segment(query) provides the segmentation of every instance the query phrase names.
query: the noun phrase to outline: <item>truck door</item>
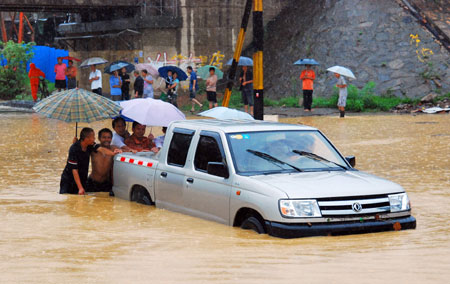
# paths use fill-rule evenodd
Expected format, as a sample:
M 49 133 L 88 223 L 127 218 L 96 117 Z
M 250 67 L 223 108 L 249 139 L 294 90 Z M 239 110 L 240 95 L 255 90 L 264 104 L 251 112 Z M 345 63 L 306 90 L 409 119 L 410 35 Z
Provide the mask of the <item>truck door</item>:
M 225 178 L 207 173 L 207 167 L 209 162 L 222 162 L 227 164 L 220 135 L 218 133 L 210 131 L 201 131 L 195 153 L 193 166 L 186 171 L 186 184 L 184 192 L 185 206 L 190 210 L 193 215 L 225 224 L 229 224 L 229 204 L 231 188 L 231 183 L 230 178 Z
M 172 136 L 165 160 L 163 158 L 158 166 L 155 177 L 155 187 L 156 205 L 159 207 L 170 209 L 174 211 L 182 212 L 183 200 L 183 189 L 185 181 L 185 165 L 191 141 L 195 131 L 193 130 L 181 128 L 175 128 L 173 131 Z M 170 141 L 166 141 L 167 144 Z

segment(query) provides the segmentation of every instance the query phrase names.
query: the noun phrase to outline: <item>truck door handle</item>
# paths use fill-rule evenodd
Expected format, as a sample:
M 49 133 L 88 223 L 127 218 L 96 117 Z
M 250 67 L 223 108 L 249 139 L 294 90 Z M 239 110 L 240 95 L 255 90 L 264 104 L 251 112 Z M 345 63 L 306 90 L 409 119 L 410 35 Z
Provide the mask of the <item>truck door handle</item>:
M 192 178 L 187 178 L 187 180 L 185 180 L 189 183 L 193 183 L 194 181 L 194 179 Z
M 163 178 L 167 177 L 167 172 L 161 172 L 160 176 L 161 174 L 161 177 L 165 177 Z

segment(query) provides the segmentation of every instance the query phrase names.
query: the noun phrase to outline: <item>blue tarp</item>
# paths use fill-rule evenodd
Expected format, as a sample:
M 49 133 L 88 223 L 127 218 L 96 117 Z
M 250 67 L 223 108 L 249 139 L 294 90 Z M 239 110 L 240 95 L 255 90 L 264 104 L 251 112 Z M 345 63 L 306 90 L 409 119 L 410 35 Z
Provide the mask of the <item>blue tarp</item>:
M 27 73 L 29 70 L 29 64 L 34 62 L 35 66 L 45 73 L 47 80 L 54 83 L 55 81 L 54 65 L 57 64 L 57 57 L 69 56 L 69 52 L 66 50 L 57 49 L 45 46 L 34 46 L 33 48 L 34 56 L 31 62 L 27 63 Z M 3 66 L 7 64 L 6 59 L 2 58 L 0 61 L 0 66 Z M 68 60 L 62 60 L 67 66 L 68 64 Z
M 69 56 L 69 52 L 66 50 L 57 49 L 45 46 L 36 46 L 33 48 L 34 56 L 30 63 L 34 63 L 36 66 L 38 68 L 44 72 L 47 80 L 51 82 L 55 82 L 54 64 L 57 64 L 57 57 Z M 68 65 L 68 60 L 63 60 L 64 64 Z M 27 67 L 27 71 L 29 71 L 29 64 Z

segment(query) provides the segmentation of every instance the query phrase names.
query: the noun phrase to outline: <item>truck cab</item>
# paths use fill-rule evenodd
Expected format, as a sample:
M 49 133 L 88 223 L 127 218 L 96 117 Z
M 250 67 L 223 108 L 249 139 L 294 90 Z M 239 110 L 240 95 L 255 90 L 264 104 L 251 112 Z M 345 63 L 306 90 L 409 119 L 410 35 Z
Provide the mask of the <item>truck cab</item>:
M 225 224 L 285 238 L 321 235 L 332 235 L 406 229 L 415 228 L 416 220 L 412 217 L 408 196 L 400 185 L 354 169 L 355 157 L 344 158 L 324 135 L 317 129 L 307 126 L 258 121 L 212 120 L 190 120 L 171 123 L 166 133 L 165 143 L 159 153 L 126 153 L 116 156 L 114 164 L 114 193 L 118 197 Z

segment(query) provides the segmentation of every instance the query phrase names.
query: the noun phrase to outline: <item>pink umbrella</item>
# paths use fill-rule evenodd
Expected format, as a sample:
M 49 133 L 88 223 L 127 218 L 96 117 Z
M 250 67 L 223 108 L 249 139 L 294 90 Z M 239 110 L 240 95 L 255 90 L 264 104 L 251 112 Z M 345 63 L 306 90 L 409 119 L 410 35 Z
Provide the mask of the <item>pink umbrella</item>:
M 136 70 L 142 70 L 146 69 L 148 73 L 154 77 L 160 76 L 159 75 L 157 68 L 155 68 L 153 64 L 149 63 L 140 63 L 136 65 L 135 64 Z

